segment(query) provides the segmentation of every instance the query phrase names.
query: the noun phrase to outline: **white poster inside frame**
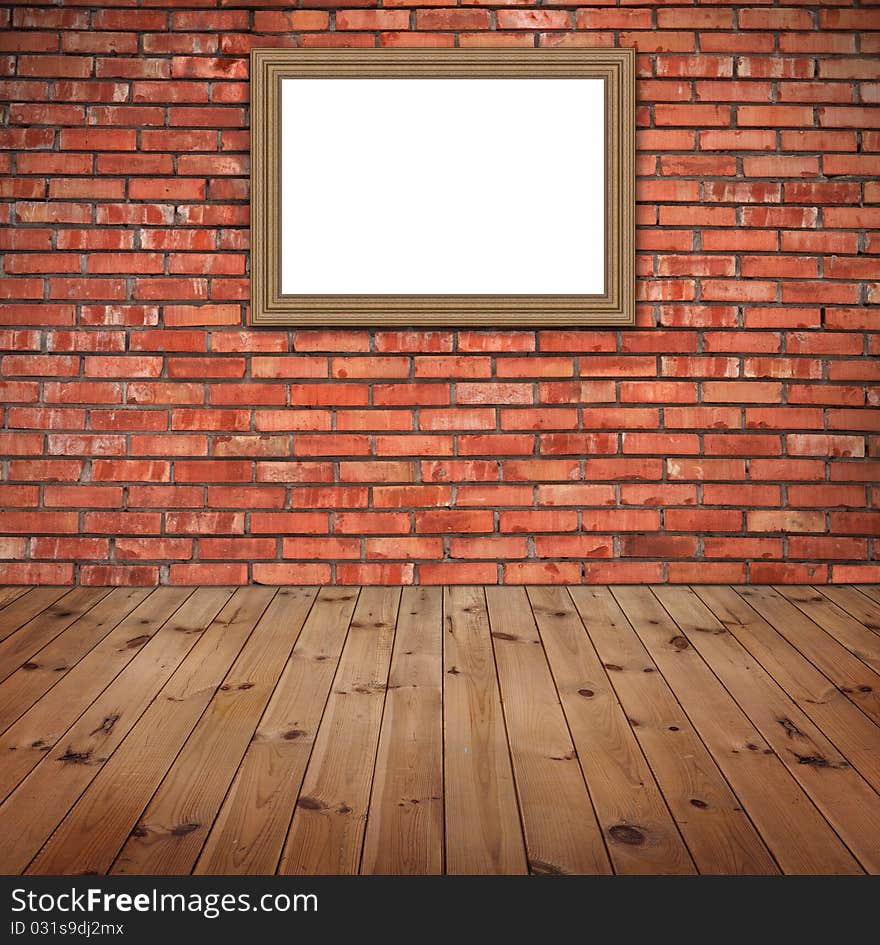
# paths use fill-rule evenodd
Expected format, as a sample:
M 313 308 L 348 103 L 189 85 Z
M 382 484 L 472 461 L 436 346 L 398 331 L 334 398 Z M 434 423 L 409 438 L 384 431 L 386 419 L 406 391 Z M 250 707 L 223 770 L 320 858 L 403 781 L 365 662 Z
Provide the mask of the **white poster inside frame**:
M 600 78 L 426 79 L 332 79 L 295 77 L 281 81 L 281 291 L 285 294 L 602 294 L 605 290 L 605 227 L 604 82 Z

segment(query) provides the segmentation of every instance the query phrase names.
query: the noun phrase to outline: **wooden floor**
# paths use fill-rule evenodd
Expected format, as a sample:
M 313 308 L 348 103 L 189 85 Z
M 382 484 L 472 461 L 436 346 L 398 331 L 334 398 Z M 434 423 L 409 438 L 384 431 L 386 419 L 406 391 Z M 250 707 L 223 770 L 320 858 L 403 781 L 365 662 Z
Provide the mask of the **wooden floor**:
M 0 588 L 0 872 L 57 874 L 410 873 L 880 873 L 880 588 L 842 587 L 302 588 Z

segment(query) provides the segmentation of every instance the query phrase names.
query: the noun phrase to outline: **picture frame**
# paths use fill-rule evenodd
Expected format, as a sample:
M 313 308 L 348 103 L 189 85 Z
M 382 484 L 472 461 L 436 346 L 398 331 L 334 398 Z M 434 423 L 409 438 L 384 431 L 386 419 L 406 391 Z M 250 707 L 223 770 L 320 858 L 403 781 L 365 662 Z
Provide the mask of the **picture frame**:
M 631 49 L 270 49 L 251 50 L 251 326 L 521 327 L 631 325 L 635 319 L 635 52 Z

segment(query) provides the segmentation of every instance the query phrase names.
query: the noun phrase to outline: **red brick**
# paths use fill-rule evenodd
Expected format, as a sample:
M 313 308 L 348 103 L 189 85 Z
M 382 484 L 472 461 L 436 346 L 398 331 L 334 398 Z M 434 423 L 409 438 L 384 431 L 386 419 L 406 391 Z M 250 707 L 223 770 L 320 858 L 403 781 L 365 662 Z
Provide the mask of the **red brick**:
M 880 511 L 859 510 L 861 511 L 845 512 L 830 511 L 830 525 L 832 533 L 859 535 L 876 536 L 880 527 Z
M 308 584 L 327 584 L 330 580 L 330 566 L 316 563 L 302 564 L 270 563 L 254 563 L 252 567 L 254 582 L 271 585 L 284 584 L 293 584 L 297 585 Z
M 117 537 L 114 542 L 115 550 L 115 556 L 117 560 L 169 560 L 190 559 L 192 555 L 192 540 L 184 538 L 134 537 Z
M 451 558 L 479 559 L 490 558 L 508 559 L 515 558 L 525 558 L 528 554 L 527 538 L 516 536 L 494 536 L 468 535 L 450 537 L 449 541 L 450 553 Z M 564 540 L 562 536 L 555 536 L 556 540 Z
M 540 481 L 544 480 L 557 481 L 574 480 L 580 478 L 579 460 L 575 459 L 537 459 L 519 460 L 509 459 L 504 461 L 503 468 L 505 481 Z M 486 471 L 472 465 L 463 470 L 464 478 L 468 478 L 468 474 L 472 468 L 474 473 L 483 472 L 483 479 L 487 478 Z
M 608 536 L 589 534 L 587 535 L 539 535 L 534 538 L 536 554 L 543 558 L 613 558 L 613 538 Z
M 700 454 L 700 445 L 698 436 L 694 434 L 648 433 L 624 433 L 621 438 L 622 452 L 626 454 L 658 454 L 662 455 L 677 454 Z
M 581 570 L 580 564 L 573 562 L 512 562 L 504 564 L 504 584 L 522 584 L 576 584 L 580 582 Z
M 414 572 L 415 566 L 411 563 L 371 563 L 365 564 L 345 562 L 337 565 L 336 570 L 337 583 L 344 584 L 406 585 L 414 583 Z
M 582 527 L 583 531 L 612 533 L 634 531 L 656 531 L 660 525 L 659 512 L 655 510 L 627 508 L 629 509 L 595 509 L 585 510 L 582 514 Z
M 788 553 L 790 558 L 816 561 L 828 559 L 853 559 L 858 560 L 867 558 L 867 544 L 866 539 L 817 536 L 793 536 L 788 539 Z
M 169 570 L 169 583 L 176 585 L 231 585 L 247 583 L 247 563 L 230 563 L 212 562 L 208 563 L 172 564 Z
M 502 506 L 516 506 L 531 505 L 533 488 L 530 484 L 514 485 L 490 485 L 462 485 L 458 487 L 456 494 L 456 505 L 460 507 L 475 506 L 496 508 Z M 441 504 L 439 500 L 434 504 Z
M 522 46 L 531 48 L 534 44 L 534 39 L 531 33 L 519 32 L 492 31 L 494 32 L 460 32 L 458 35 L 459 47 L 471 46 L 486 47 L 490 46 L 499 47 L 507 47 Z M 546 36 L 555 37 L 572 37 L 576 34 L 552 33 L 554 34 L 539 34 L 539 42 Z M 440 0 L 441 6 L 449 0 Z M 428 2 L 436 2 L 436 0 L 428 0 Z
M 151 435 L 134 435 L 130 437 L 129 453 L 133 456 L 161 456 L 165 457 L 190 456 L 207 456 L 208 448 L 207 437 L 200 435 L 167 435 L 157 436 Z
M 36 558 L 62 559 L 67 558 L 94 560 L 106 559 L 109 555 L 109 539 L 81 537 L 69 538 L 46 538 L 31 539 L 31 557 Z
M 83 585 L 98 586 L 151 586 L 159 583 L 159 571 L 157 566 L 145 565 L 84 565 L 80 570 L 80 580 Z
M 656 506 L 692 505 L 697 503 L 697 490 L 694 484 L 668 483 L 658 484 L 624 483 L 620 485 L 621 505 Z
M 0 559 L 20 559 L 25 557 L 27 545 L 27 539 L 23 538 L 9 537 L 2 537 L 0 540 Z M 46 557 L 57 557 L 54 555 L 49 555 Z M 35 555 L 37 558 L 41 555 Z
M 300 536 L 294 539 L 282 539 L 282 557 L 287 558 L 310 560 L 314 558 L 321 559 L 358 559 L 360 555 L 360 548 L 361 542 L 359 538 L 320 537 L 314 538 Z
M 464 434 L 457 437 L 458 449 L 459 454 L 463 456 L 478 455 L 524 455 L 531 454 L 534 449 L 534 435 L 530 433 L 518 433 L 490 434 Z
M 217 507 L 222 508 L 237 507 L 245 502 L 250 509 L 259 508 L 278 509 L 283 508 L 285 501 L 285 492 L 284 487 L 240 485 L 209 485 L 207 489 L 207 507 Z M 177 487 L 182 490 L 186 488 L 193 489 L 198 487 Z
M 179 535 L 183 534 L 196 535 L 200 534 L 219 535 L 242 534 L 244 530 L 245 512 L 207 511 L 200 510 L 196 511 L 176 512 L 169 511 L 164 514 L 165 534 Z
M 461 383 L 457 385 L 457 402 L 461 404 L 531 404 L 533 400 L 533 393 L 531 384 L 509 382 L 507 383 Z
M 800 485 L 792 484 L 787 487 L 788 500 L 791 505 L 795 506 L 828 508 L 838 506 L 861 508 L 866 505 L 865 487 L 858 485 L 844 485 L 828 483 L 816 485 Z
M 612 485 L 585 483 L 551 484 L 539 485 L 537 493 L 539 504 L 549 506 L 607 506 L 615 504 L 614 489 Z
M 783 543 L 781 539 L 765 538 L 738 538 L 730 536 L 717 537 L 707 536 L 703 538 L 703 553 L 708 558 L 723 558 L 778 559 L 783 557 Z
M 83 531 L 87 533 L 107 534 L 112 536 L 116 535 L 131 534 L 139 535 L 148 534 L 157 534 L 160 528 L 161 516 L 159 512 L 126 511 L 93 511 L 85 512 L 83 516 Z
M 391 32 L 381 33 L 379 37 L 380 45 L 384 47 L 400 48 L 405 47 L 425 47 L 429 48 L 444 47 L 450 47 L 454 45 L 454 35 L 450 33 L 436 32 L 410 32 Z M 326 43 L 323 36 L 318 38 L 322 44 Z
M 497 565 L 492 562 L 470 562 L 466 563 L 445 562 L 441 563 L 427 563 L 419 565 L 419 583 L 428 585 L 433 584 L 492 584 L 497 583 Z
M 430 511 L 417 511 L 414 516 L 415 522 L 415 529 L 417 533 L 428 533 L 491 532 L 493 528 L 493 512 L 489 510 L 462 510 L 439 509 Z
M 372 493 L 374 508 L 401 508 L 409 506 L 437 507 L 450 505 L 452 500 L 452 491 L 450 486 L 425 484 L 426 485 L 378 485 L 373 487 Z M 477 503 L 461 501 L 461 492 L 459 492 L 459 503 L 464 505 Z M 488 486 L 474 488 L 492 489 L 496 487 Z M 365 499 L 362 504 L 366 504 Z
M 275 462 L 268 461 L 256 463 L 256 481 L 261 482 L 281 482 L 285 483 L 318 482 L 333 482 L 333 466 L 328 462 Z
M 706 483 L 702 487 L 703 502 L 707 505 L 724 505 L 773 507 L 781 504 L 781 491 L 779 486 L 773 485 L 746 483 L 738 483 L 733 485 Z
M 790 532 L 794 533 L 813 532 L 822 532 L 825 528 L 825 514 L 820 511 L 796 510 L 773 511 L 768 510 L 746 512 L 746 527 L 748 531 L 759 532 Z
M 305 11 L 293 10 L 291 11 L 257 11 L 254 15 L 254 27 L 257 32 L 277 32 L 284 33 L 302 30 L 325 30 L 329 23 L 329 14 L 324 12 L 312 10 Z M 195 16 L 201 16 L 198 12 Z
M 366 555 L 367 559 L 401 559 L 405 560 L 442 558 L 443 552 L 443 542 L 441 538 L 408 537 L 402 537 L 366 538 L 365 543 Z
M 746 568 L 745 564 L 697 561 L 692 562 L 670 562 L 667 567 L 669 583 L 741 583 L 745 582 Z
M 797 584 L 820 583 L 827 581 L 828 566 L 814 564 L 804 565 L 800 564 L 767 562 L 754 562 L 751 566 L 751 581 L 758 584 L 767 583 L 793 583 Z
M 501 533 L 516 532 L 571 532 L 578 528 L 577 512 L 573 510 L 545 510 L 532 510 L 500 511 L 500 529 Z
M 616 561 L 604 563 L 584 562 L 584 579 L 586 583 L 595 584 L 609 583 L 630 584 L 662 583 L 664 579 L 664 570 L 662 562 L 631 562 Z
M 736 532 L 742 530 L 742 512 L 734 510 L 706 509 L 667 509 L 664 515 L 664 523 L 667 530 L 674 531 L 720 532 Z
M 749 477 L 754 480 L 807 480 L 818 481 L 824 478 L 824 462 L 819 460 L 787 459 L 752 459 L 749 465 Z
M 745 464 L 743 460 L 731 459 L 697 459 L 678 458 L 666 460 L 666 467 L 669 478 L 675 480 L 742 480 L 745 476 Z
M 658 534 L 635 534 L 620 536 L 620 552 L 623 557 L 672 558 L 691 558 L 695 555 L 697 548 L 697 536 L 678 536 Z
M 337 30 L 392 30 L 409 28 L 409 12 L 401 10 L 340 10 L 336 16 Z M 418 28 L 422 28 L 426 24 L 420 24 Z

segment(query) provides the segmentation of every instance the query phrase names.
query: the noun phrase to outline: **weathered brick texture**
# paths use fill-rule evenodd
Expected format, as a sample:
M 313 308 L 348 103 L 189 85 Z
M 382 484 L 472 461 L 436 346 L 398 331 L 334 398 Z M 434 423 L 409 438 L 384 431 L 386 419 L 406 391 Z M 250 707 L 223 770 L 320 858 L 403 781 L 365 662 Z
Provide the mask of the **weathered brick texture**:
M 870 1 L 656 2 L 453 4 L 437 0 L 356 0 L 348 10 L 309 0 L 294 5 L 266 0 L 65 0 L 53 5 L 0 3 L 0 507 L 0 583 L 411 582 L 880 581 L 880 308 L 880 6 Z M 251 331 L 245 326 L 248 289 L 248 53 L 252 46 L 635 46 L 638 50 L 638 327 L 632 330 L 460 331 Z M 521 200 L 565 199 L 552 170 L 523 169 Z M 368 165 L 352 168 L 369 188 Z

